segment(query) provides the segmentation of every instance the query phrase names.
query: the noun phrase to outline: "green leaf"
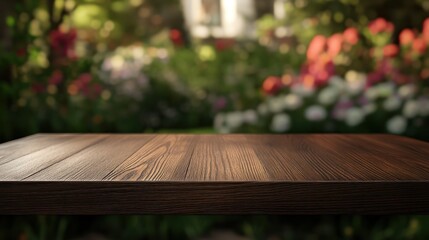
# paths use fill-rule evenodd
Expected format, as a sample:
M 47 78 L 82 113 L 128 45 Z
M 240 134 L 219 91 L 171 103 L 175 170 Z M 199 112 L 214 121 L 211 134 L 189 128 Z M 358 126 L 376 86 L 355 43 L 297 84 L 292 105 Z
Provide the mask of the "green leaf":
M 14 26 L 16 22 L 14 18 L 12 16 L 8 16 L 6 19 L 6 23 L 8 27 L 12 27 Z

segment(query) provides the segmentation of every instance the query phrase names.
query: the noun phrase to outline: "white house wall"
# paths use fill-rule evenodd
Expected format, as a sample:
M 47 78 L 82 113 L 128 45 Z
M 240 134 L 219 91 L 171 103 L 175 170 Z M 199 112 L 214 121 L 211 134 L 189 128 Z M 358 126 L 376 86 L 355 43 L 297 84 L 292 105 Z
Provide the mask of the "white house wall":
M 203 25 L 199 22 L 202 7 L 201 0 L 181 0 L 186 24 L 192 36 L 199 38 L 205 38 L 211 36 L 221 38 L 251 38 L 255 37 L 255 11 L 254 0 L 220 0 L 221 16 L 221 26 L 211 26 Z

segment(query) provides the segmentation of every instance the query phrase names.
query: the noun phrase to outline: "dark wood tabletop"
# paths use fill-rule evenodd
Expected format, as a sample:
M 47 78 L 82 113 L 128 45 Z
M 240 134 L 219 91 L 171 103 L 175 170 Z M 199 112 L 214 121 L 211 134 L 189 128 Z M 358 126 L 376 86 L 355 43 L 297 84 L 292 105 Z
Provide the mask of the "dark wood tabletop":
M 341 135 L 337 134 L 321 135 L 233 135 L 105 134 L 37 134 L 0 145 L 0 214 L 309 214 L 362 214 L 429 213 L 429 143 L 392 135 Z

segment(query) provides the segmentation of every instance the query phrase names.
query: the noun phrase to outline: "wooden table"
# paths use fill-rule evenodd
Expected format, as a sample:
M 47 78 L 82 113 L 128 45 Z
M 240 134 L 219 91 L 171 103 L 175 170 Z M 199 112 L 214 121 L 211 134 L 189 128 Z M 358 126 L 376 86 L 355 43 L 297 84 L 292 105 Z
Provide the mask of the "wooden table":
M 177 214 L 337 214 L 351 213 L 362 214 L 429 213 L 429 143 L 392 135 L 141 135 L 123 134 L 113 135 L 91 134 L 38 134 L 0 145 L 0 214 Z

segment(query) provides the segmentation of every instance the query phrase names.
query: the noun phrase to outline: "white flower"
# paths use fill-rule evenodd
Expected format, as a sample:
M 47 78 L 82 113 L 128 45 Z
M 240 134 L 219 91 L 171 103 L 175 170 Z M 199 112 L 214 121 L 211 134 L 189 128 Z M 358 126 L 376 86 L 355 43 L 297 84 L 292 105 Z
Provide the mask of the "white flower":
M 149 79 L 143 74 L 143 69 L 146 64 L 144 60 L 145 58 L 150 57 L 145 53 L 145 49 L 141 46 L 133 46 L 129 47 L 119 47 L 105 58 L 101 66 L 99 74 L 100 79 L 105 82 L 116 85 L 117 89 L 119 93 L 133 98 L 140 101 L 142 98 L 142 90 L 148 87 L 149 83 Z
M 419 112 L 419 105 L 417 101 L 413 100 L 410 100 L 406 102 L 403 108 L 403 115 L 408 118 L 413 118 L 417 116 Z
M 429 99 L 425 98 L 421 98 L 418 102 L 420 111 L 419 112 L 421 116 L 425 117 L 429 115 Z
M 299 96 L 306 97 L 310 96 L 314 93 L 314 89 L 312 88 L 307 87 L 301 84 L 298 84 L 291 87 L 291 92 Z
M 352 107 L 346 111 L 345 120 L 346 124 L 351 127 L 359 125 L 364 119 L 365 115 L 364 110 L 363 112 L 360 108 L 354 107 Z
M 266 104 L 264 103 L 260 104 L 257 108 L 257 112 L 261 115 L 265 115 L 268 114 L 268 108 Z
M 367 99 L 370 100 L 374 100 L 378 98 L 378 91 L 376 87 L 372 87 L 368 89 L 367 89 L 364 94 Z
M 399 109 L 399 108 L 401 105 L 401 99 L 395 96 L 391 96 L 385 100 L 383 104 L 383 108 L 387 111 L 393 111 Z
M 237 111 L 238 112 L 232 112 L 227 114 L 226 117 L 226 125 L 228 128 L 233 129 L 237 128 L 241 126 L 243 122 L 243 115 L 242 113 Z
M 131 54 L 134 58 L 135 59 L 142 59 L 144 56 L 144 49 L 141 47 L 135 46 L 131 46 L 129 50 L 130 50 Z
M 365 107 L 364 105 L 362 109 L 363 111 L 366 115 L 371 114 L 376 111 L 377 107 L 377 105 L 373 103 L 368 103 L 370 104 L 366 104 Z
M 347 92 L 351 95 L 355 95 L 359 93 L 363 90 L 365 86 L 366 78 L 365 74 L 356 72 L 357 71 L 348 71 L 345 76 L 345 78 L 347 82 Z
M 221 113 L 219 113 L 215 116 L 214 123 L 214 127 L 218 132 L 223 133 L 229 133 L 229 129 L 226 125 L 226 123 L 225 114 Z
M 243 113 L 243 121 L 246 123 L 252 124 L 256 124 L 258 122 L 258 118 L 257 114 L 255 110 L 248 110 Z
M 284 97 L 284 102 L 286 110 L 287 109 L 294 110 L 300 107 L 301 107 L 302 103 L 302 99 L 298 95 L 291 93 Z
M 413 84 L 406 84 L 401 86 L 398 91 L 400 97 L 403 98 L 407 99 L 413 97 L 417 90 L 416 86 Z
M 224 125 L 225 121 L 225 115 L 223 113 L 220 113 L 216 114 L 216 115 L 214 119 L 214 127 L 217 128 L 218 128 Z
M 284 113 L 280 113 L 278 114 L 277 114 L 273 117 L 272 122 L 270 127 L 272 132 L 284 132 L 290 129 L 290 124 L 291 124 L 289 115 L 288 115 Z
M 224 126 L 216 130 L 220 133 L 223 134 L 225 134 L 232 132 L 231 131 L 228 127 Z
M 407 127 L 407 121 L 404 117 L 400 116 L 396 116 L 388 120 L 388 121 L 386 125 L 387 130 L 391 133 L 396 134 L 400 134 L 404 133 Z
M 393 95 L 395 89 L 395 85 L 391 82 L 384 82 L 386 83 L 381 83 L 376 86 L 375 89 L 376 87 L 378 94 L 377 92 L 378 97 L 388 97 L 392 95 Z
M 366 75 L 363 73 L 358 72 L 351 70 L 350 70 L 345 74 L 345 78 L 347 82 L 358 82 L 365 81 L 366 79 Z
M 271 112 L 276 113 L 282 112 L 284 109 L 284 104 L 282 100 L 283 99 L 279 97 L 276 97 L 268 99 L 268 107 Z
M 329 86 L 333 87 L 339 90 L 340 92 L 345 86 L 345 80 L 342 78 L 338 76 L 332 76 L 329 80 L 328 82 Z
M 318 105 L 314 105 L 309 107 L 308 107 L 305 112 L 305 117 L 310 121 L 320 121 L 325 119 L 327 114 L 325 108 L 322 107 Z
M 338 91 L 336 88 L 330 87 L 326 87 L 320 92 L 318 96 L 318 100 L 321 104 L 325 105 L 329 105 L 333 104 L 336 100 L 338 96 Z

